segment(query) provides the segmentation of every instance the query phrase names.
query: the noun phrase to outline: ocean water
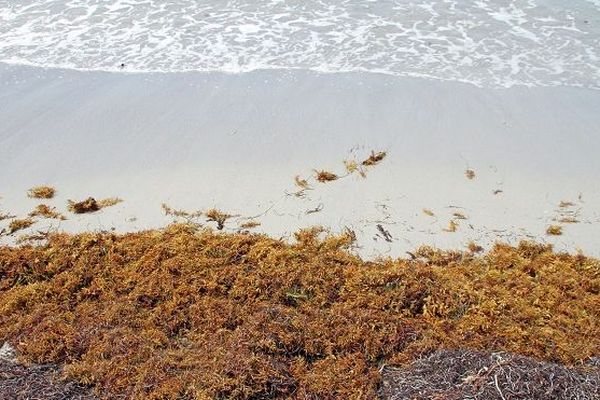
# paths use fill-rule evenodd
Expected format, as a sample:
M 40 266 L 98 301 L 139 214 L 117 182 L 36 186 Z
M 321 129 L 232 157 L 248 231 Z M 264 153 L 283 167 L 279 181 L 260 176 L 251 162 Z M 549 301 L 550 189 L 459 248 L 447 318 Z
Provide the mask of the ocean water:
M 361 71 L 469 82 L 479 86 L 491 87 L 568 85 L 599 89 L 600 85 L 600 0 L 269 0 L 0 0 L 0 62 L 75 69 L 137 72 L 221 71 L 231 73 L 241 73 L 258 69 L 282 69 L 299 68 L 329 73 Z

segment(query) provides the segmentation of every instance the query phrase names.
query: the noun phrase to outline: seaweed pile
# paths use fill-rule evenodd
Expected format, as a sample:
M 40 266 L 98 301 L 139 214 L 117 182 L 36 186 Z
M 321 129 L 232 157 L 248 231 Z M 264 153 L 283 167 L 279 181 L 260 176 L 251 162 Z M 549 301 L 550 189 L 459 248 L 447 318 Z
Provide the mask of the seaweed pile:
M 0 247 L 0 339 L 15 346 L 23 362 L 60 365 L 66 377 L 86 386 L 92 386 L 100 398 L 166 399 L 273 398 L 321 399 L 376 399 L 387 366 L 404 366 L 439 349 L 468 349 L 493 352 L 503 351 L 575 367 L 600 354 L 600 261 L 583 256 L 555 253 L 550 246 L 524 242 L 515 247 L 499 244 L 485 254 L 463 251 L 441 251 L 426 246 L 414 251 L 411 259 L 364 261 L 350 251 L 354 238 L 350 231 L 336 236 L 317 228 L 299 231 L 293 244 L 258 234 L 218 232 L 188 224 L 173 224 L 163 229 L 124 234 L 111 233 L 50 234 L 45 244 Z
M 527 357 L 510 354 L 494 353 L 490 354 L 476 351 L 462 350 L 439 350 L 422 359 L 415 361 L 409 368 L 385 368 L 382 373 L 383 381 L 381 397 L 387 400 L 423 400 L 432 399 L 459 400 L 463 399 L 488 400 L 525 399 L 531 400 L 564 399 L 592 400 L 600 399 L 600 364 L 596 366 L 592 364 L 577 369 L 567 368 L 559 364 L 537 361 Z
M 50 365 L 36 366 L 24 366 L 4 360 L 0 359 L 0 399 L 23 400 L 98 400 L 89 389 L 71 382 L 62 382 L 58 368 Z

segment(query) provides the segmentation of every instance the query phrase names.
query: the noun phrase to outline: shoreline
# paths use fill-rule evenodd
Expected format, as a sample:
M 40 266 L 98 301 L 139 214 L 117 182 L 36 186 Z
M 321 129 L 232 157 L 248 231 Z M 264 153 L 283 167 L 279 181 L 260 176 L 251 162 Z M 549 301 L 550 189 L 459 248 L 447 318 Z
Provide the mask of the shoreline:
M 441 83 L 461 84 L 470 86 L 480 89 L 488 89 L 498 91 L 516 89 L 547 88 L 571 88 L 595 91 L 600 91 L 600 86 L 586 86 L 582 84 L 570 84 L 553 82 L 541 85 L 539 82 L 526 84 L 518 82 L 507 85 L 501 85 L 491 86 L 464 79 L 452 78 L 443 78 L 430 74 L 406 73 L 407 74 L 396 73 L 384 70 L 361 68 L 345 70 L 328 70 L 324 69 L 284 66 L 268 66 L 237 70 L 199 70 L 195 69 L 183 70 L 147 70 L 122 68 L 117 66 L 111 69 L 77 67 L 62 65 L 56 65 L 44 66 L 22 60 L 17 61 L 1 60 L 0 67 L 6 68 L 22 68 L 43 71 L 56 72 L 69 74 L 73 73 L 119 75 L 129 76 L 134 75 L 142 76 L 181 75 L 221 75 L 232 76 L 248 74 L 273 73 L 301 73 L 325 76 L 348 75 L 377 75 L 394 79 L 422 80 Z

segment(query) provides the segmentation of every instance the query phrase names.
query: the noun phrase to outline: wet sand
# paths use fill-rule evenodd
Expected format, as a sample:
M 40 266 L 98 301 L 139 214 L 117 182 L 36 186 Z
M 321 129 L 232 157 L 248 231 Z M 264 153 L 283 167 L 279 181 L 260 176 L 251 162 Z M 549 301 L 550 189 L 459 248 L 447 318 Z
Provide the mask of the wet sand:
M 337 232 L 348 227 L 356 231 L 361 252 L 368 256 L 382 254 L 399 255 L 422 244 L 457 248 L 473 240 L 485 245 L 497 240 L 513 242 L 526 237 L 554 244 L 559 251 L 581 249 L 589 255 L 600 255 L 600 187 L 598 183 L 600 139 L 600 91 L 568 87 L 485 89 L 466 84 L 372 74 L 320 74 L 302 71 L 260 71 L 237 75 L 198 73 L 158 74 L 126 74 L 56 70 L 0 65 L 0 210 L 24 215 L 40 202 L 26 197 L 26 189 L 39 184 L 50 184 L 59 190 L 56 198 L 47 202 L 65 211 L 67 199 L 120 196 L 125 202 L 91 215 L 73 216 L 61 223 L 42 221 L 33 227 L 41 230 L 51 223 L 69 231 L 112 229 L 123 231 L 161 226 L 172 219 L 162 214 L 161 203 L 188 210 L 216 208 L 246 216 L 260 215 L 258 231 L 285 238 L 300 227 L 323 225 Z M 294 175 L 310 176 L 315 168 L 344 173 L 343 160 L 355 154 L 360 161 L 373 150 L 388 151 L 388 158 L 369 170 L 366 180 L 356 176 L 325 184 L 315 183 L 304 199 L 286 195 L 294 191 Z M 565 225 L 563 236 L 551 237 L 544 235 L 562 199 L 572 201 L 581 223 Z M 468 216 L 454 233 L 444 231 L 456 210 Z M 468 181 L 463 172 L 470 167 L 477 173 L 475 179 Z M 393 236 L 388 243 L 381 236 L 378 224 Z M 424 215 L 422 208 L 433 210 L 435 217 Z M 235 219 L 226 228 L 236 229 Z

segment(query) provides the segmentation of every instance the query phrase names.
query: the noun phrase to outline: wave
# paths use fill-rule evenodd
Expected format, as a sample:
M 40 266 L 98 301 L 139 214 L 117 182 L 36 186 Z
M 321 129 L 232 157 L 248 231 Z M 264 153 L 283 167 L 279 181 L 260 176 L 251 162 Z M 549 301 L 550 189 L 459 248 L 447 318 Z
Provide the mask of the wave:
M 109 3 L 98 0 L 24 0 L 17 3 L 0 0 L 0 62 L 59 68 L 121 72 L 178 72 L 195 71 L 241 73 L 262 69 L 305 69 L 327 73 L 346 72 L 370 72 L 461 81 L 491 87 L 567 85 L 600 89 L 600 8 L 589 1 L 481 0 L 466 2 L 451 0 L 394 1 L 358 0 L 274 0 L 268 1 L 234 0 L 116 0 Z

